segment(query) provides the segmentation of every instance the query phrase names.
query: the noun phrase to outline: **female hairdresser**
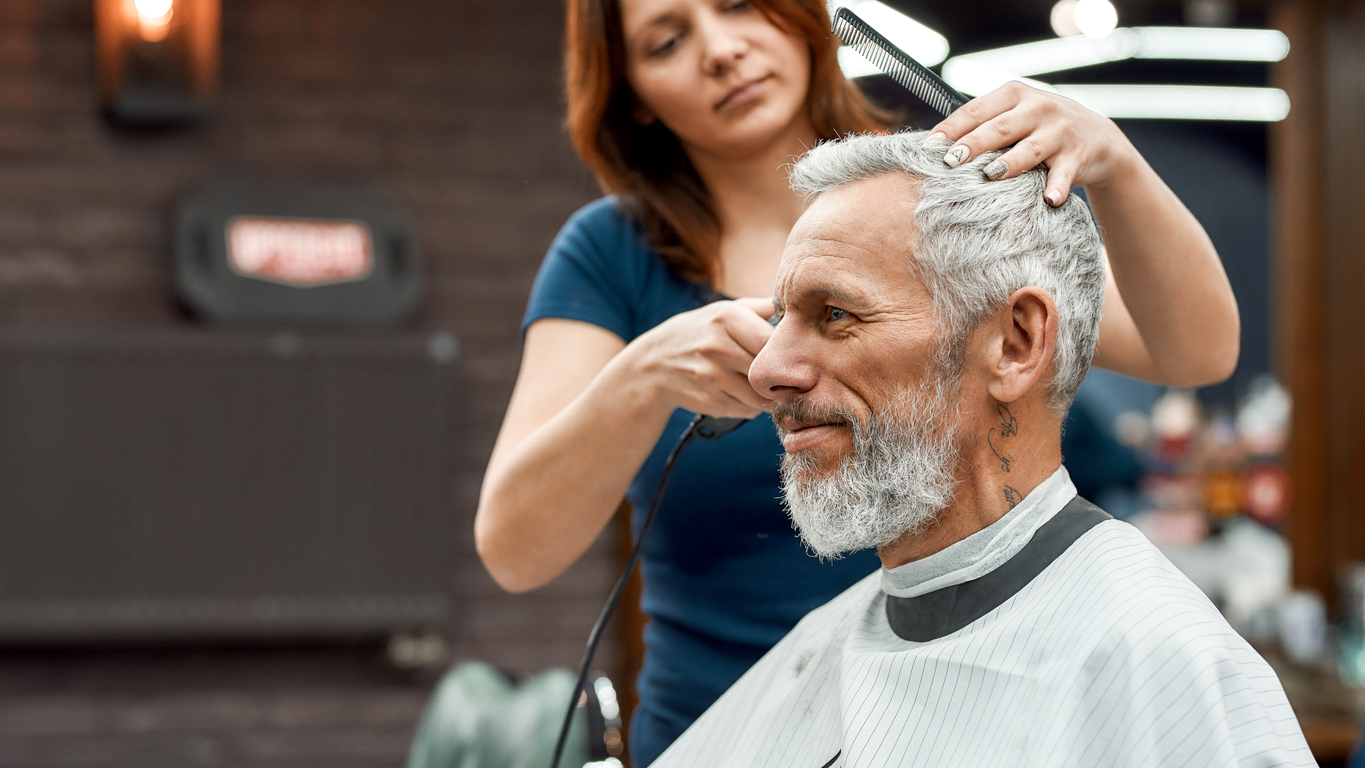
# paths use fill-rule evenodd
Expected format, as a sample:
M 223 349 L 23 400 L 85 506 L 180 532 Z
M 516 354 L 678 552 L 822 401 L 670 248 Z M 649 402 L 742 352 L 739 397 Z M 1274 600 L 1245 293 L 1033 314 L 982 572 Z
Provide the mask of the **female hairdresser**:
M 485 479 L 475 525 L 478 553 L 497 582 L 512 592 L 535 589 L 566 570 L 601 533 L 624 496 L 633 503 L 638 525 L 664 460 L 694 412 L 730 417 L 758 417 L 767 404 L 746 382 L 748 366 L 769 335 L 770 295 L 784 241 L 804 204 L 788 187 L 783 167 L 816 142 L 849 132 L 882 130 L 886 119 L 841 75 L 823 0 L 568 0 L 567 121 L 576 149 L 611 194 L 574 214 L 551 247 L 531 293 L 520 374 Z M 647 653 L 630 737 L 634 766 L 646 766 L 737 678 L 803 616 L 879 566 L 874 552 L 823 563 L 805 553 L 778 501 L 779 442 L 770 420 L 763 417 L 712 443 L 695 443 L 683 454 L 644 555 Z M 1201 227 L 1110 121 L 1072 102 L 1021 86 L 1008 86 L 972 102 L 936 128 L 964 146 L 967 157 L 1012 144 L 1005 176 L 1047 162 L 1049 203 L 1059 204 L 1072 186 L 1084 186 L 1104 232 L 1112 273 L 1095 363 L 1122 373 L 1185 387 L 1229 376 L 1238 354 L 1238 312 L 1218 258 Z

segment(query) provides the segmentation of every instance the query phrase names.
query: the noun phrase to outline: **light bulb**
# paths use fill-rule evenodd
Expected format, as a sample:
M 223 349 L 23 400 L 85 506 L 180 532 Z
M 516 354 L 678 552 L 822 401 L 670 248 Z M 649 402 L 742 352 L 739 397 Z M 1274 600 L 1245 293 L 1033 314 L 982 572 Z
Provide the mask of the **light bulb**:
M 133 0 L 136 10 L 141 21 L 152 24 L 163 24 L 167 22 L 172 12 L 173 0 Z
M 168 36 L 170 21 L 174 11 L 173 0 L 133 0 L 133 6 L 140 35 L 146 42 L 155 43 L 163 41 Z

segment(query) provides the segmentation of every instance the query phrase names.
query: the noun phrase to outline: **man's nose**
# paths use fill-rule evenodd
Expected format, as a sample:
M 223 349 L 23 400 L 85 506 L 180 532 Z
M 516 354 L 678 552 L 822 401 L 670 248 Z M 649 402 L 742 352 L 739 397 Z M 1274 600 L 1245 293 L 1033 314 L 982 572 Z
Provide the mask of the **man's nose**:
M 752 362 L 749 371 L 749 382 L 758 394 L 773 401 L 812 390 L 818 379 L 818 368 L 811 356 L 809 346 L 793 318 L 779 322 L 772 335 Z

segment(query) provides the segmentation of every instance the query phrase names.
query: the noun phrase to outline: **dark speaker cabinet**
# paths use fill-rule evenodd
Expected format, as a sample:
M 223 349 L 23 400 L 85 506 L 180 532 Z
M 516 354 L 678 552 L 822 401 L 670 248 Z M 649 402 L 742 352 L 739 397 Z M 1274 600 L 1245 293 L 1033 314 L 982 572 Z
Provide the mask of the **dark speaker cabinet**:
M 452 431 L 458 345 L 449 334 L 335 337 L 150 329 L 121 331 L 0 331 L 0 640 L 173 637 L 352 636 L 446 627 L 450 613 Z

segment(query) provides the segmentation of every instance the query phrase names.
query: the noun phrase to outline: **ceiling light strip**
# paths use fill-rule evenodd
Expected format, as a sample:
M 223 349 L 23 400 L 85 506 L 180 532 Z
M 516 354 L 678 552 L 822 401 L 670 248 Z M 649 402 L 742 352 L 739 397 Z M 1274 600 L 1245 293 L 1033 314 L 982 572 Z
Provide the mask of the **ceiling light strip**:
M 1216 86 L 1112 85 L 1053 85 L 1055 91 L 1111 118 L 1215 120 L 1274 122 L 1284 119 L 1290 108 L 1289 98 L 1283 90 L 1272 88 Z
M 1290 43 L 1284 34 L 1275 30 L 1159 27 L 1119 28 L 1104 38 L 1076 36 L 1039 41 L 968 54 L 948 60 L 944 71 L 955 61 L 971 61 L 1022 77 L 1074 69 L 1133 58 L 1145 59 L 1211 60 L 1261 62 L 1279 61 L 1287 55 Z

